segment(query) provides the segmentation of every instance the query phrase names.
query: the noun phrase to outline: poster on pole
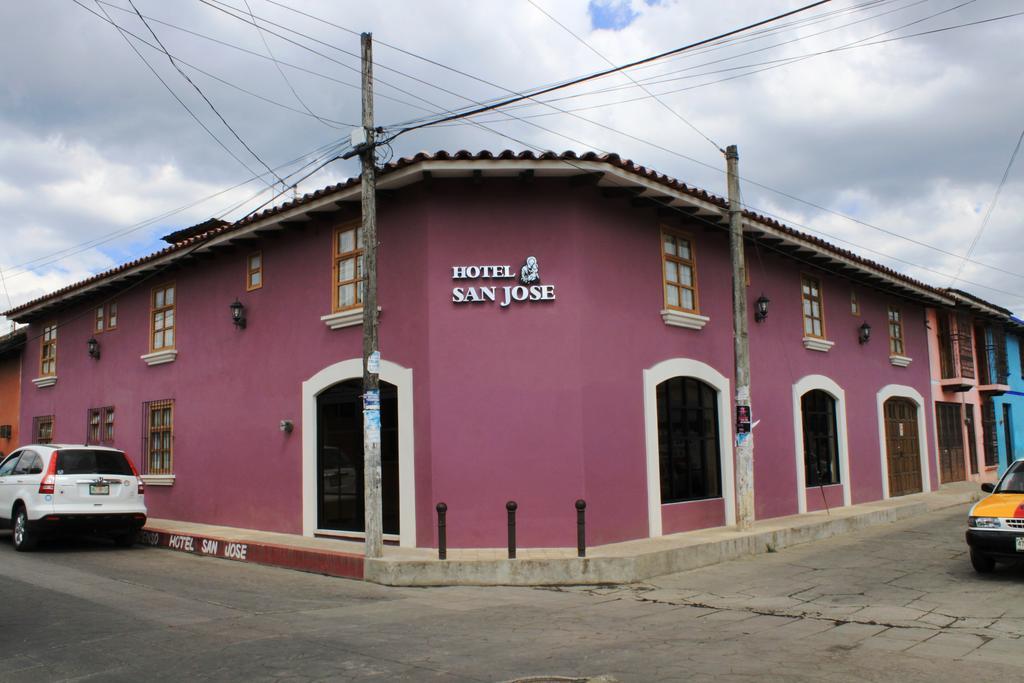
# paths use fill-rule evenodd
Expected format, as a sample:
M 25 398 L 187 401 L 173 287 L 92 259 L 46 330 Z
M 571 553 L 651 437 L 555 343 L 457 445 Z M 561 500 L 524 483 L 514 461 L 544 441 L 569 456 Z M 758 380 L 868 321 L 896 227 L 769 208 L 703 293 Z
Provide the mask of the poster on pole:
M 364 410 L 364 432 L 365 442 L 372 445 L 380 444 L 381 436 L 381 423 L 379 410 Z
M 369 411 L 369 410 L 380 411 L 380 394 L 379 390 L 369 390 L 364 393 L 363 398 L 364 410 Z
M 751 408 L 747 405 L 736 405 L 736 435 L 751 433 Z

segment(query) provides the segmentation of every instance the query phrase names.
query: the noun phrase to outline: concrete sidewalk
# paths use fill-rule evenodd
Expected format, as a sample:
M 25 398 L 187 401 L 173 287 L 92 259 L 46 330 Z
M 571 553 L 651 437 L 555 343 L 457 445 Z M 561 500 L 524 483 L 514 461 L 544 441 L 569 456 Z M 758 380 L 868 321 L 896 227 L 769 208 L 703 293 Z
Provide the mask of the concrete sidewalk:
M 438 560 L 436 549 L 386 547 L 383 559 L 364 559 L 362 543 L 156 519 L 150 519 L 141 537 L 143 544 L 213 557 L 271 565 L 398 586 L 477 585 L 562 585 L 631 583 L 670 573 L 702 567 L 748 555 L 769 552 L 974 501 L 982 496 L 979 483 L 968 482 L 944 485 L 938 492 L 917 494 L 842 508 L 756 522 L 748 532 L 729 528 L 717 528 L 591 547 L 584 558 L 576 558 L 576 548 L 520 548 L 516 560 L 508 560 L 506 548 L 476 549 L 448 549 L 448 560 Z

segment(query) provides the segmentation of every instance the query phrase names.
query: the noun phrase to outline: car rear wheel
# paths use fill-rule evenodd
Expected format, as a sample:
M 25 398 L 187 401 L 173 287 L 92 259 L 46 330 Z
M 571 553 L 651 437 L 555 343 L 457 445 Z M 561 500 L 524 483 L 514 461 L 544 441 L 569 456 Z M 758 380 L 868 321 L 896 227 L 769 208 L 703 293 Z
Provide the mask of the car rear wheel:
M 114 541 L 116 546 L 124 548 L 129 548 L 135 545 L 137 538 L 137 532 L 131 531 L 114 537 Z
M 970 561 L 975 571 L 979 573 L 991 573 L 994 569 L 995 565 L 995 561 L 991 558 L 983 554 L 972 549 L 970 553 Z
M 13 544 L 16 551 L 25 551 L 30 550 L 35 547 L 37 540 L 34 534 L 28 530 L 28 525 L 27 514 L 24 507 L 19 507 L 16 512 L 13 522 Z

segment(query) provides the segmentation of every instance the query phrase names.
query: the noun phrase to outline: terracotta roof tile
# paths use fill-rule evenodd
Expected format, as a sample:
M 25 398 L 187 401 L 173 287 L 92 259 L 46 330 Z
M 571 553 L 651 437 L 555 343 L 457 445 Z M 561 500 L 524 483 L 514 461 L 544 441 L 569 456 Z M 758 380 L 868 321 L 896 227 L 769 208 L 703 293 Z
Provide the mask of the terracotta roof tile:
M 474 153 L 464 149 L 451 153 L 442 150 L 433 153 L 419 152 L 411 157 L 402 157 L 386 164 L 378 173 L 378 178 L 421 162 L 505 160 L 584 162 L 605 163 L 727 210 L 728 202 L 723 198 L 637 164 L 614 153 L 600 154 L 590 151 L 578 155 L 570 150 L 560 153 L 548 152 L 538 155 L 531 151 L 516 152 L 506 149 L 496 154 L 487 150 Z M 359 178 L 353 177 L 243 218 L 233 223 L 218 225 L 198 234 L 189 234 L 191 228 L 173 233 L 167 237 L 182 234 L 183 238 L 169 247 L 98 274 L 11 309 L 4 314 L 10 317 L 44 302 L 175 252 L 180 251 L 212 238 L 244 227 L 317 199 L 341 192 L 358 184 Z M 791 228 L 774 219 L 749 211 L 743 213 L 750 219 L 896 279 L 944 298 L 945 292 L 813 236 Z

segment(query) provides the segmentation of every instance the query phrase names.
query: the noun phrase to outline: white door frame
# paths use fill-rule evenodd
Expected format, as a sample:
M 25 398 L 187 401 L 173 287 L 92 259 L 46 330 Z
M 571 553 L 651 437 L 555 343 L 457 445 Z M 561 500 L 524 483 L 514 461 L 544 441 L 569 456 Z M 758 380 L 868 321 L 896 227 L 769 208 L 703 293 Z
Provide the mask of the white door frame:
M 717 396 L 721 484 L 726 527 L 736 524 L 733 438 L 731 412 L 731 392 L 729 379 L 709 365 L 695 360 L 683 358 L 673 358 L 658 363 L 643 371 L 643 399 L 645 444 L 646 454 L 649 537 L 662 536 L 662 514 L 656 392 L 658 384 L 675 377 L 691 377 L 706 383 L 716 390 Z
M 922 492 L 931 492 L 928 441 L 926 437 L 925 409 L 925 400 L 917 390 L 912 387 L 904 385 L 890 384 L 879 390 L 876 396 L 878 420 L 881 473 L 883 499 L 890 498 L 888 475 L 887 445 L 885 434 L 885 424 L 884 403 L 891 398 L 902 398 L 910 400 L 916 404 L 917 411 L 918 439 L 921 464 L 922 486 Z
M 303 536 L 313 536 L 317 528 L 317 396 L 337 383 L 353 379 L 361 379 L 363 375 L 362 358 L 355 358 L 336 363 L 323 369 L 302 383 L 302 504 Z M 381 359 L 379 378 L 397 387 L 398 416 L 400 547 L 416 547 L 415 467 L 413 409 L 413 370 Z
M 793 417 L 796 463 L 798 512 L 802 514 L 807 512 L 807 493 L 801 398 L 808 392 L 814 390 L 821 390 L 833 398 L 836 404 L 835 414 L 836 420 L 838 457 L 840 472 L 840 482 L 843 488 L 843 506 L 851 506 L 851 486 L 849 469 L 847 425 L 845 391 L 832 379 L 823 375 L 807 375 L 793 385 Z

